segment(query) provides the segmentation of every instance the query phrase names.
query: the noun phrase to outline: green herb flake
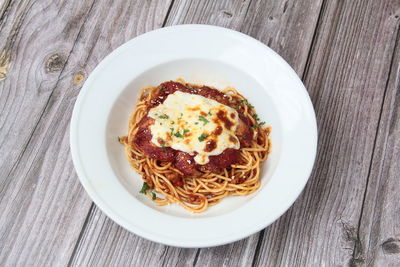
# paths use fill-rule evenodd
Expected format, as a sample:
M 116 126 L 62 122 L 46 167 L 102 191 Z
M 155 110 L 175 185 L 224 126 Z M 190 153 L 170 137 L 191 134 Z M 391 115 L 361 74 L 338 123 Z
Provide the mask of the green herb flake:
M 198 122 L 195 122 L 195 125 L 198 125 Z
M 256 113 L 252 115 L 255 120 L 257 121 L 261 120 L 260 119 Z
M 119 135 L 117 138 L 118 138 L 118 142 L 121 142 Z
M 159 118 L 163 119 L 167 119 L 170 117 L 168 115 L 164 114 L 162 115 L 160 115 Z
M 240 103 L 244 103 L 250 108 L 254 108 L 254 106 L 249 103 L 247 99 L 243 99 L 245 100 L 241 100 Z
M 209 124 L 209 120 L 208 120 L 203 116 L 199 116 L 199 120 L 203 122 L 203 126 L 207 124 L 208 122 Z
M 172 121 L 171 124 L 174 124 L 176 122 Z
M 156 194 L 153 192 L 152 191 L 148 184 L 145 182 L 144 182 L 142 187 L 140 191 L 139 192 L 139 193 L 147 195 L 147 193 L 151 193 L 152 199 L 153 201 L 156 200 Z
M 190 131 L 189 129 L 184 129 L 183 132 L 184 135 Z
M 172 134 L 173 136 L 174 128 L 170 128 L 171 132 L 171 136 Z
M 261 126 L 265 124 L 265 122 L 262 122 L 258 123 L 252 126 L 253 129 L 256 129 Z
M 162 148 L 163 151 L 166 151 L 166 146 L 163 142 L 162 144 L 160 144 Z
M 160 89 L 161 92 L 165 92 L 165 90 L 162 86 Z
M 199 141 L 202 142 L 206 139 L 208 135 L 204 133 L 202 133 L 198 138 Z
M 183 138 L 183 136 L 179 131 L 175 133 L 174 136 L 178 138 Z
M 212 115 L 212 114 L 209 110 L 208 113 L 211 117 Z
M 145 182 L 144 182 L 141 189 L 139 193 L 146 194 L 149 189 L 150 189 L 149 185 Z

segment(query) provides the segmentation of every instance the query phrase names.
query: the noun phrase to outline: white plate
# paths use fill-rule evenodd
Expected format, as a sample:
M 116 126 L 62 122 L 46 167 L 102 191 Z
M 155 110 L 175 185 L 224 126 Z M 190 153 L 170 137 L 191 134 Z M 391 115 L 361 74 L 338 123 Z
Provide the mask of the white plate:
M 80 180 L 89 195 L 100 209 L 117 223 L 132 232 L 150 240 L 169 245 L 184 247 L 203 247 L 219 245 L 239 240 L 260 230 L 272 223 L 288 209 L 299 195 L 308 180 L 315 158 L 317 143 L 317 130 L 314 110 L 306 90 L 297 75 L 281 57 L 262 43 L 244 34 L 223 28 L 203 25 L 183 25 L 159 29 L 134 38 L 114 51 L 101 62 L 87 79 L 77 99 L 71 120 L 71 148 L 73 161 Z M 139 88 L 150 85 L 154 86 L 164 81 L 182 78 L 188 82 L 205 84 L 221 88 L 231 85 L 248 98 L 255 107 L 260 117 L 272 126 L 272 151 L 262 170 L 262 184 L 257 193 L 243 197 L 229 197 L 200 214 L 192 214 L 176 204 L 160 207 L 139 193 L 142 183 L 141 177 L 131 169 L 124 155 L 124 147 L 117 142 L 117 137 L 126 134 L 129 115 L 134 108 Z

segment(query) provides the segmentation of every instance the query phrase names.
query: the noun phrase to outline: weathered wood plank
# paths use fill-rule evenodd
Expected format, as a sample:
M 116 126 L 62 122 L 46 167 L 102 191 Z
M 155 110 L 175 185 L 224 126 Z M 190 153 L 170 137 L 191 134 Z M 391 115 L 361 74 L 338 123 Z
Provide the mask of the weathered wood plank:
M 321 6 L 322 0 L 316 1 L 311 0 L 303 1 L 285 0 L 275 1 L 249 0 L 241 1 L 187 1 L 177 0 L 167 20 L 168 25 L 191 23 L 209 24 L 226 27 L 232 29 L 245 33 L 263 42 L 280 54 L 298 73 L 301 77 L 305 65 Z
M 36 3 L 25 1 L 21 2 L 15 1 L 10 4 L 0 32 L 0 81 L 0 135 L 0 177 L 7 177 L 22 154 L 43 111 L 47 101 L 59 77 L 60 73 L 77 37 L 80 28 L 90 7 L 90 2 L 85 4 L 73 4 L 61 6 L 60 2 L 48 3 L 43 1 Z M 47 12 L 45 17 L 40 17 L 43 9 Z M 4 183 L 6 179 L 1 179 L 1 189 Z
M 4 18 L 6 15 L 8 9 L 11 3 L 11 0 L 2 0 L 4 1 L 0 2 L 0 28 L 2 27 L 2 23 L 5 19 Z
M 361 259 L 353 256 L 354 249 L 360 242 L 357 232 L 376 134 L 396 37 L 397 23 L 393 19 L 393 10 L 399 10 L 399 1 L 372 1 L 324 1 L 321 17 L 321 22 L 318 26 L 311 56 L 304 76 L 304 80 L 315 106 L 319 128 L 319 149 L 313 174 L 304 192 L 292 208 L 281 218 L 280 222 L 266 229 L 264 235 L 259 256 L 256 261 L 256 266 L 342 266 L 346 265 L 357 266 Z M 396 210 L 387 210 L 388 214 L 395 215 Z
M 1 178 L 0 209 L 2 213 L 0 220 L 0 266 L 49 266 L 66 265 L 70 258 L 90 207 L 91 203 L 78 181 L 69 155 L 69 122 L 75 100 L 82 83 L 80 77 L 86 76 L 105 55 L 118 46 L 136 35 L 160 26 L 165 18 L 169 5 L 167 1 L 139 1 L 130 4 L 125 1 L 96 3 L 84 1 L 55 3 L 54 1 L 42 1 L 33 3 L 14 1 L 9 8 L 4 25 L 0 32 L 0 47 L 11 54 L 11 62 L 6 79 L 0 82 L 0 106 L 2 110 L 0 120 L 0 172 Z M 71 49 L 75 53 L 70 55 Z
M 314 34 L 323 1 L 307 0 L 300 1 L 292 0 L 287 0 L 283 1 L 252 1 L 247 12 L 246 18 L 239 30 L 263 42 L 272 48 L 284 58 L 301 77 L 304 71 Z
M 242 31 L 264 41 L 270 40 L 271 47 L 277 50 L 294 65 L 298 73 L 303 73 L 317 20 L 321 1 L 304 1 L 301 5 L 293 1 L 225 1 L 175 1 L 167 21 L 167 25 L 189 23 L 201 23 L 217 25 Z M 252 263 L 258 243 L 258 234 L 237 242 L 223 246 L 206 249 L 184 249 L 169 247 L 146 241 L 127 232 L 114 224 L 111 220 L 94 208 L 72 262 L 73 265 L 103 265 L 116 264 L 121 265 L 166 266 L 187 266 L 191 265 L 202 266 L 247 266 Z M 271 15 L 275 16 L 273 20 L 267 18 Z M 121 249 L 130 252 L 122 254 Z M 269 37 L 279 35 L 277 39 Z M 114 258 L 118 258 L 118 262 L 114 262 Z M 109 232 L 116 233 L 108 236 Z
M 400 196 L 399 192 L 400 186 L 400 26 L 400 11 L 398 8 L 396 13 L 387 18 L 386 23 L 397 25 L 397 39 L 395 55 L 392 60 L 391 71 L 388 81 L 376 144 L 368 184 L 359 230 L 359 241 L 354 254 L 358 262 L 363 262 L 368 266 L 400 266 Z
M 82 236 L 82 241 L 77 248 L 76 253 L 71 261 L 71 266 L 161 266 L 165 265 L 174 266 L 188 266 L 194 261 L 195 253 L 192 253 L 192 249 L 180 249 L 166 246 L 149 241 L 132 234 L 114 223 L 96 207 L 90 214 L 87 226 Z
M 85 20 L 85 16 L 90 10 L 91 3 L 67 4 L 60 10 L 61 4 L 54 1 L 42 1 L 38 3 L 26 1 L 13 1 L 4 11 L 1 23 L 0 38 L 0 148 L 0 209 L 2 213 L 0 220 L 0 265 L 9 265 L 33 263 L 33 259 L 40 259 L 43 264 L 57 253 L 60 259 L 64 258 L 63 251 L 74 243 L 63 233 L 65 243 L 61 245 L 57 235 L 51 236 L 50 233 L 63 226 L 58 219 L 69 219 L 68 209 L 74 210 L 75 207 L 84 207 L 83 203 L 75 198 L 75 193 L 83 192 L 76 182 L 71 185 L 70 190 L 63 190 L 65 214 L 55 212 L 45 220 L 49 210 L 53 211 L 60 203 L 52 202 L 52 194 L 46 196 L 46 190 L 51 185 L 52 189 L 47 192 L 61 190 L 53 179 L 43 184 L 42 176 L 50 176 L 55 166 L 59 169 L 59 173 L 66 182 L 73 174 L 73 169 L 64 169 L 60 162 L 69 162 L 68 149 L 62 153 L 45 172 L 40 172 L 45 151 L 27 150 L 27 145 L 32 139 L 35 127 L 40 119 L 59 77 L 65 61 L 74 45 L 79 29 Z M 73 233 L 79 233 L 79 227 L 71 217 L 70 224 L 65 224 L 65 230 L 70 231 L 72 237 Z M 46 221 L 50 230 L 47 234 L 41 220 Z M 41 242 L 48 244 L 52 251 L 40 246 Z M 68 144 L 67 139 L 59 139 L 60 143 Z M 25 158 L 22 164 L 17 163 L 24 154 Z M 40 16 L 45 8 L 47 13 L 45 17 Z M 48 202 L 48 211 L 41 203 Z M 40 140 L 39 145 L 49 140 Z M 33 258 L 32 253 L 37 254 Z
M 176 0 L 167 19 L 167 25 L 190 24 L 208 24 L 215 25 L 232 29 L 239 31 L 242 26 L 244 20 L 251 1 L 250 0 L 238 1 L 220 0 L 222 1 L 194 1 Z

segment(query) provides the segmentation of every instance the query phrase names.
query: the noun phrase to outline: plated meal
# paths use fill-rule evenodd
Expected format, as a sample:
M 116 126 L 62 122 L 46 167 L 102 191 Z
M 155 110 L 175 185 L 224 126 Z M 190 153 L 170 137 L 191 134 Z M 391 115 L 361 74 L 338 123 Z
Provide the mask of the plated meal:
M 260 170 L 262 162 L 266 160 L 271 147 L 269 136 L 271 128 L 264 126 L 265 122 L 261 122 L 254 108 L 243 95 L 232 88 L 227 88 L 223 91 L 204 85 L 189 84 L 182 80 L 164 82 L 155 87 L 145 87 L 140 91 L 138 102 L 129 120 L 128 135 L 119 138 L 120 143 L 125 145 L 127 157 L 132 168 L 141 175 L 144 182 L 140 193 L 145 194 L 158 205 L 165 205 L 171 203 L 178 203 L 188 210 L 194 212 L 201 212 L 221 201 L 224 197 L 234 195 L 247 195 L 256 191 L 260 186 Z
M 101 211 L 118 224 L 134 234 L 159 243 L 180 247 L 207 247 L 225 244 L 242 239 L 261 230 L 279 218 L 294 202 L 306 184 L 311 172 L 317 151 L 317 130 L 314 110 L 307 91 L 294 70 L 276 53 L 260 42 L 244 34 L 227 29 L 208 25 L 179 25 L 155 30 L 136 37 L 115 50 L 100 63 L 87 78 L 77 98 L 71 120 L 70 133 L 71 155 L 79 179 L 88 194 Z M 182 80 L 169 81 L 178 77 L 184 78 L 189 84 Z

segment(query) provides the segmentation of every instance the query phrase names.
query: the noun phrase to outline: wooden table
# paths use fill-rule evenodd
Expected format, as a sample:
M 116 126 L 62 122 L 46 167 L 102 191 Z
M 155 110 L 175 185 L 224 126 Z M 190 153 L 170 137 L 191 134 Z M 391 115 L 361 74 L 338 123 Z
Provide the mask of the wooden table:
M 39 1 L 0 0 L 0 266 L 11 266 L 261 266 L 400 266 L 400 4 L 399 0 L 245 0 L 198 1 L 194 0 L 82 1 L 43 0 Z M 199 249 L 182 249 L 153 243 L 128 232 L 107 218 L 91 201 L 80 184 L 71 161 L 69 142 L 69 124 L 74 103 L 84 81 L 97 64 L 114 49 L 135 36 L 156 28 L 185 23 L 197 23 L 217 25 L 241 31 L 265 43 L 284 57 L 297 72 L 307 87 L 316 111 L 319 130 L 318 153 L 313 173 L 304 191 L 289 211 L 268 228 L 243 240 L 219 247 Z

